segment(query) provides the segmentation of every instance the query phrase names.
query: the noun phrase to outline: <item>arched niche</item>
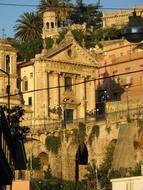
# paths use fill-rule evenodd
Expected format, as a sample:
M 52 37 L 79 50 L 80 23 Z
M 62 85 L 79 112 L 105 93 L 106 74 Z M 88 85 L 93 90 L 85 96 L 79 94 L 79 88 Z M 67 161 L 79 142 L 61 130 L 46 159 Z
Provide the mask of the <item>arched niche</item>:
M 28 91 L 28 80 L 27 76 L 24 76 L 22 80 L 22 91 Z
M 83 143 L 79 145 L 76 153 L 76 159 L 79 165 L 87 165 L 88 163 L 88 151 L 86 145 Z
M 38 158 L 40 159 L 41 165 L 42 170 L 46 170 L 48 168 L 49 162 L 48 154 L 44 152 L 40 152 L 42 153 L 39 153 Z
M 79 181 L 81 175 L 80 172 L 81 174 L 80 167 L 81 169 L 80 165 L 86 166 L 88 163 L 88 151 L 86 145 L 83 143 L 79 145 L 76 153 L 75 164 L 75 181 Z M 85 171 L 85 167 L 81 167 L 84 168 Z

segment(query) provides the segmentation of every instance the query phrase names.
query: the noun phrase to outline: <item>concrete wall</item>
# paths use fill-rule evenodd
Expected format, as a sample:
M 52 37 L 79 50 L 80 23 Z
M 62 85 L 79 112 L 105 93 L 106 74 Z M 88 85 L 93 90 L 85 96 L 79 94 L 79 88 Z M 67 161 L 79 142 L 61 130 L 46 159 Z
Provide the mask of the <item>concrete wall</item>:
M 114 179 L 111 180 L 112 184 L 112 190 L 142 190 L 143 188 L 143 176 L 140 176 L 136 177 L 130 177 L 126 178 Z
M 12 190 L 20 190 L 18 189 L 25 190 L 30 190 L 30 181 L 26 180 L 28 181 L 24 180 L 15 180 L 17 181 L 13 181 L 12 188 Z

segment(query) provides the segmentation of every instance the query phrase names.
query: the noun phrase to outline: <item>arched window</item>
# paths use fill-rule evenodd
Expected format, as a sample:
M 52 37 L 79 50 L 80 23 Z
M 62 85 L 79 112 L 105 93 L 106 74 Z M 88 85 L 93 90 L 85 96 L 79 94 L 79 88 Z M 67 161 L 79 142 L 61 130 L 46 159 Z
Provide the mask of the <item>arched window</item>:
M 24 76 L 22 82 L 22 91 L 28 91 L 28 80 L 26 76 Z
M 46 23 L 47 29 L 49 29 L 49 22 Z
M 10 73 L 10 57 L 11 56 L 7 55 L 5 57 L 5 71 L 8 73 Z
M 65 91 L 71 91 L 72 89 L 72 78 L 70 77 L 65 77 Z
M 54 28 L 54 22 L 51 22 L 51 28 Z

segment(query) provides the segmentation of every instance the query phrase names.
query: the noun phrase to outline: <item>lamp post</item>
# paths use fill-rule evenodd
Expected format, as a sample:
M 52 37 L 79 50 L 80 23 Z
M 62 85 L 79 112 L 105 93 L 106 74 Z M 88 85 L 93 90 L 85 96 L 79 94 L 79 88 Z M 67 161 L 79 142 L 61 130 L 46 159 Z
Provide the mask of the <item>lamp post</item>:
M 142 41 L 143 39 L 143 19 L 141 18 L 142 10 L 140 16 L 138 16 L 137 17 L 136 12 L 134 9 L 133 16 L 130 16 L 129 19 L 129 23 L 125 29 L 124 28 L 123 34 L 127 40 L 128 41 L 132 43 L 137 43 Z
M 0 70 L 0 71 L 6 75 L 7 75 L 8 79 L 7 91 L 8 97 L 8 106 L 7 104 L 8 110 L 8 120 L 9 122 L 9 117 L 10 111 L 9 113 L 10 109 L 10 74 L 7 72 L 1 69 Z

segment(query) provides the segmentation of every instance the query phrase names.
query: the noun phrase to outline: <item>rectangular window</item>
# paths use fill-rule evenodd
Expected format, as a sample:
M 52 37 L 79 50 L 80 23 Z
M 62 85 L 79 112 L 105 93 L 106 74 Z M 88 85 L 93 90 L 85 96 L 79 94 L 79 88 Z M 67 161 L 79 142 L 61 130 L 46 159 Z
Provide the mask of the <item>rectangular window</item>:
M 75 110 L 71 109 L 65 109 L 64 112 L 64 122 L 69 123 L 67 122 L 72 122 L 73 120 L 73 111 Z
M 70 77 L 65 77 L 65 91 L 71 91 L 72 89 L 72 78 Z
M 32 97 L 29 97 L 28 100 L 28 105 L 32 105 Z

